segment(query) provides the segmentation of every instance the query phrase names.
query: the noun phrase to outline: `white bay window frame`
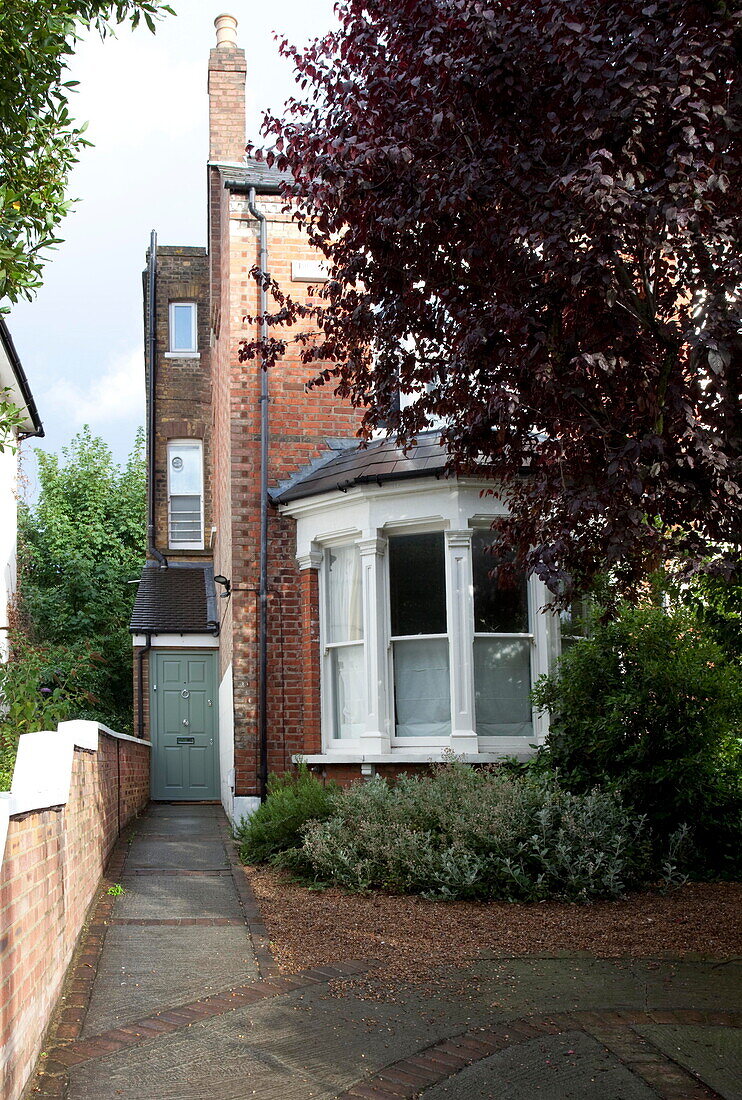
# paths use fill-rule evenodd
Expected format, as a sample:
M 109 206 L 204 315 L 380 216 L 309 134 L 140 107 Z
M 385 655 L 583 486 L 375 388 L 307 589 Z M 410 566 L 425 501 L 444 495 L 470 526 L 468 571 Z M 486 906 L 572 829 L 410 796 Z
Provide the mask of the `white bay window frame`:
M 361 558 L 363 625 L 363 682 L 365 720 L 357 738 L 334 738 L 325 618 L 327 577 L 323 566 L 319 571 L 321 680 L 322 752 L 308 758 L 309 762 L 392 762 L 441 760 L 446 750 L 471 761 L 495 761 L 509 754 L 526 758 L 545 737 L 548 730 L 546 715 L 533 712 L 533 735 L 526 737 L 477 737 L 476 729 L 474 669 L 474 609 L 471 541 L 474 529 L 489 528 L 494 518 L 506 512 L 497 498 L 482 499 L 483 483 L 464 479 L 452 482 L 426 481 L 367 486 L 294 502 L 280 509 L 297 520 L 297 559 L 301 566 L 322 561 L 321 553 L 332 546 L 357 544 Z M 436 532 L 444 533 L 447 631 L 449 658 L 451 733 L 446 737 L 395 736 L 393 644 L 404 639 L 391 636 L 388 554 L 388 540 L 393 535 Z M 547 589 L 535 576 L 528 579 L 528 631 L 519 636 L 530 643 L 531 684 L 547 671 L 558 652 L 558 630 L 553 615 L 540 610 L 549 600 Z

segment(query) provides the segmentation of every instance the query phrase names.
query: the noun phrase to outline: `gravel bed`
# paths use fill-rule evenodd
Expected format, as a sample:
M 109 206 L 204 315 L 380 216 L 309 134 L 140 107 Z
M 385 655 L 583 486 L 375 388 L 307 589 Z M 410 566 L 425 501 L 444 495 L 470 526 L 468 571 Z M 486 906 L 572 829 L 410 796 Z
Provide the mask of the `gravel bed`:
M 287 875 L 262 867 L 245 867 L 246 874 L 258 900 L 278 964 L 286 974 L 322 964 L 365 959 L 377 961 L 372 977 L 342 984 L 373 995 L 410 980 L 434 987 L 439 970 L 464 966 L 481 957 L 589 955 L 606 958 L 728 958 L 742 954 L 742 883 L 688 884 L 665 894 L 653 891 L 632 894 L 620 900 L 581 905 L 551 901 L 537 903 L 473 902 L 436 902 L 408 896 L 347 894 L 335 888 L 316 890 L 295 884 Z

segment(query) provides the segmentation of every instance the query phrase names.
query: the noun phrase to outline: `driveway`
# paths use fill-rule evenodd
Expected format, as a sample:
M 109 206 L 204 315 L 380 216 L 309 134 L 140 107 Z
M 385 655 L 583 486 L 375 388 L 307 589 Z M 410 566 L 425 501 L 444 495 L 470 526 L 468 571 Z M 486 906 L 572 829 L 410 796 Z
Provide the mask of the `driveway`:
M 70 1100 L 246 1100 L 291 1100 L 344 1097 L 388 1099 L 421 1096 L 428 1100 L 534 1100 L 652 1100 L 740 1099 L 742 1095 L 742 966 L 739 960 L 641 960 L 577 957 L 505 959 L 489 956 L 451 974 L 428 995 L 413 984 L 396 991 L 393 1002 L 362 999 L 337 981 L 372 968 L 373 960 L 347 960 L 287 977 L 277 970 L 257 906 L 236 860 L 226 820 L 219 806 L 154 804 L 119 843 L 89 924 L 73 963 L 31 1095 Z

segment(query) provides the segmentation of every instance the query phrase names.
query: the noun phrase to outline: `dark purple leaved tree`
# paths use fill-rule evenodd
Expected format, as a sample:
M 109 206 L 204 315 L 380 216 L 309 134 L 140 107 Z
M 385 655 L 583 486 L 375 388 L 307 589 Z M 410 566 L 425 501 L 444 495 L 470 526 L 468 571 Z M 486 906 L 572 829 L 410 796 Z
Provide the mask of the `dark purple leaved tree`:
M 333 272 L 318 309 L 285 298 L 273 320 L 279 327 L 309 316 L 311 332 L 275 331 L 265 347 L 246 345 L 244 354 L 276 357 L 291 338 L 317 374 L 364 409 L 367 431 L 385 422 L 407 442 L 434 416 L 443 418 L 454 465 L 463 471 L 484 463 L 510 499 L 511 514 L 500 536 L 562 599 L 589 587 L 597 572 L 612 571 L 627 594 L 662 559 L 735 565 L 742 542 L 742 450 L 739 215 L 742 190 L 739 81 L 742 43 L 739 2 L 721 0 L 340 0 L 340 30 L 300 52 L 283 43 L 308 98 L 263 123 L 271 162 L 293 173 L 284 193 L 312 239 L 326 253 Z M 400 412 L 395 402 L 398 387 L 421 398 Z

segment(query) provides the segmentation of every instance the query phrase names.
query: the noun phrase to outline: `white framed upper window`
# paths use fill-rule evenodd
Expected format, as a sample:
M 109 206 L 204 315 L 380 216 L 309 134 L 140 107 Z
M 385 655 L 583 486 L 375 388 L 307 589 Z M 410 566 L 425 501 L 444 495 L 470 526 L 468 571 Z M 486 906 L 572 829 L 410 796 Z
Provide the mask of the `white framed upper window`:
M 197 306 L 195 302 L 186 302 L 172 301 L 169 305 L 169 354 L 174 355 L 193 355 L 198 353 L 197 340 Z
M 168 514 L 169 548 L 173 550 L 204 549 L 203 468 L 203 443 L 199 440 L 176 440 L 168 443 L 167 450 L 168 482 Z

